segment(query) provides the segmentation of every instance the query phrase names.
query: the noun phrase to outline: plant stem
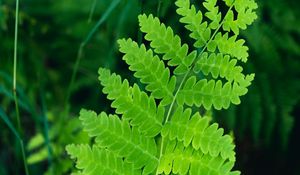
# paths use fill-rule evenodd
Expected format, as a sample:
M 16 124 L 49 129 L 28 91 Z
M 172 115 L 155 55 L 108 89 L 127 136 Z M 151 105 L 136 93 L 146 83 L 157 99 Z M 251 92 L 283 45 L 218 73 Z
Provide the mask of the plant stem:
M 17 60 L 17 51 L 18 33 L 18 22 L 19 4 L 19 0 L 16 0 L 15 20 L 15 24 L 14 41 L 14 56 L 13 73 L 13 91 L 15 104 L 17 120 L 17 124 L 19 132 L 22 136 L 22 131 L 20 119 L 18 103 L 16 88 L 16 78 Z
M 26 175 L 29 175 L 27 160 L 24 147 L 23 141 L 21 137 L 22 137 L 23 133 L 20 120 L 20 116 L 18 102 L 17 94 L 16 90 L 17 88 L 16 81 L 17 77 L 16 73 L 17 67 L 17 55 L 18 37 L 18 25 L 19 7 L 19 0 L 16 0 L 15 20 L 15 24 L 14 39 L 14 54 L 13 73 L 13 91 L 15 104 L 16 112 L 17 124 L 20 135 L 19 139 L 21 147 L 23 161 Z
M 70 97 L 74 84 L 76 76 L 80 62 L 82 57 L 83 49 L 85 45 L 85 43 L 81 43 L 79 48 L 78 51 L 76 60 L 73 71 L 72 72 L 71 79 L 70 83 L 68 87 L 67 94 L 65 101 L 65 106 L 64 106 L 66 111 L 68 111 L 69 110 L 68 103 Z
M 94 0 L 91 7 L 89 16 L 88 21 L 89 24 L 92 20 L 95 9 L 97 2 L 97 0 Z
M 27 158 L 25 152 L 23 140 L 20 140 L 20 142 L 22 154 L 24 164 L 25 170 L 26 175 L 29 175 L 29 172 L 27 162 Z
M 162 0 L 158 0 L 157 13 L 157 17 L 160 17 L 160 13 L 162 2 Z

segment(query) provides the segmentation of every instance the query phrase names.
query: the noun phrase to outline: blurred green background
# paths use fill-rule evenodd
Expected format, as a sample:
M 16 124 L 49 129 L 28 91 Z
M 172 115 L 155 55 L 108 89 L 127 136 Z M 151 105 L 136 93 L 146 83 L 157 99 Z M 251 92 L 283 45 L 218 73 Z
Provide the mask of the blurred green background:
M 98 112 L 103 110 L 111 111 L 109 102 L 101 92 L 101 86 L 97 79 L 97 71 L 100 66 L 109 68 L 132 81 L 136 81 L 121 58 L 116 41 L 119 38 L 130 37 L 137 41 L 142 42 L 142 37 L 138 30 L 137 15 L 141 13 L 152 13 L 161 18 L 163 22 L 173 27 L 177 34 L 182 35 L 185 43 L 192 43 L 188 38 L 188 33 L 179 22 L 173 0 L 75 0 L 63 0 L 59 1 L 47 0 L 20 0 L 17 80 L 17 92 L 19 100 L 21 123 L 23 130 L 23 137 L 30 174 L 34 175 L 47 174 L 68 174 L 73 167 L 72 162 L 64 152 L 65 145 L 69 143 L 88 142 L 86 135 L 80 132 L 81 127 L 77 117 L 80 108 L 92 109 Z M 243 65 L 246 73 L 255 72 L 256 77 L 246 96 L 242 98 L 242 104 L 238 106 L 231 106 L 229 110 L 223 111 L 214 111 L 214 120 L 220 123 L 228 132 L 233 131 L 236 143 L 237 159 L 236 169 L 241 170 L 244 175 L 278 174 L 300 175 L 300 39 L 300 17 L 299 2 L 295 0 L 257 0 L 259 7 L 257 11 L 258 17 L 255 23 L 242 33 L 242 37 L 246 39 L 246 43 L 249 47 L 250 55 L 247 65 Z M 1 115 L 6 117 L 16 126 L 16 115 L 12 88 L 15 8 L 15 1 L 9 0 L 0 0 L 0 99 Z M 0 119 L 0 175 L 25 174 L 19 141 L 4 122 Z M 74 69 L 77 70 L 73 85 L 69 86 Z M 78 53 L 83 42 L 81 53 L 77 69 Z M 190 0 L 195 3 L 202 2 L 197 0 Z

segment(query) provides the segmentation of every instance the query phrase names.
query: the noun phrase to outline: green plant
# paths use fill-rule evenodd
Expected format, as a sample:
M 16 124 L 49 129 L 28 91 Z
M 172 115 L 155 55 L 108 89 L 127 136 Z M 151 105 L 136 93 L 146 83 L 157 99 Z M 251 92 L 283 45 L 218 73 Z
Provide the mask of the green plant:
M 217 3 L 224 3 L 229 9 L 223 17 L 215 0 L 206 0 L 202 6 L 207 10 L 205 16 L 192 5 L 189 0 L 176 0 L 177 13 L 182 16 L 180 20 L 191 33 L 190 37 L 196 40 L 193 46 L 197 49 L 190 52 L 187 44 L 182 44 L 180 37 L 174 34 L 172 29 L 166 26 L 151 15 L 139 15 L 139 22 L 142 32 L 146 33 L 145 39 L 150 42 L 151 49 L 147 49 L 144 44 L 139 45 L 130 39 L 119 39 L 120 52 L 125 54 L 123 58 L 136 78 L 140 79 L 141 83 L 145 84 L 145 92 L 136 84 L 130 86 L 127 80 L 122 81 L 121 77 L 103 68 L 99 68 L 99 80 L 104 87 L 103 92 L 107 94 L 107 98 L 113 101 L 112 107 L 116 109 L 116 114 L 109 115 L 102 111 L 98 116 L 94 111 L 82 110 L 79 118 L 82 122 L 84 130 L 95 140 L 92 146 L 85 144 L 70 144 L 65 148 L 72 158 L 77 158 L 78 174 L 189 174 L 239 174 L 239 171 L 231 171 L 235 161 L 235 154 L 233 140 L 229 135 L 223 135 L 224 131 L 216 123 L 210 124 L 210 112 L 212 108 L 219 110 L 228 108 L 231 103 L 236 105 L 240 104 L 240 96 L 247 94 L 247 89 L 254 77 L 254 74 L 244 75 L 242 72 L 243 68 L 237 65 L 238 61 L 247 62 L 248 49 L 244 44 L 245 40 L 237 39 L 240 29 L 244 29 L 253 22 L 257 15 L 252 11 L 257 8 L 257 4 L 252 0 L 225 0 Z
M 295 7 L 295 2 L 282 0 L 266 1 L 259 1 L 259 12 L 261 18 L 248 30 L 242 34 L 247 38 L 251 52 L 250 53 L 253 57 L 244 69 L 255 72 L 257 75 L 254 83 L 249 90 L 249 95 L 244 98 L 245 103 L 237 107 L 233 106 L 222 113 L 216 113 L 216 120 L 224 123 L 227 128 L 234 130 L 240 143 L 245 141 L 243 140 L 248 140 L 250 135 L 253 141 L 253 145 L 258 149 L 265 148 L 269 151 L 272 147 L 271 153 L 275 150 L 285 150 L 289 149 L 289 136 L 294 126 L 294 122 L 296 115 L 292 112 L 299 106 L 300 96 L 298 95 L 300 90 L 300 83 L 299 79 L 300 71 L 299 67 L 300 45 L 297 41 L 300 35 L 300 29 L 299 10 Z

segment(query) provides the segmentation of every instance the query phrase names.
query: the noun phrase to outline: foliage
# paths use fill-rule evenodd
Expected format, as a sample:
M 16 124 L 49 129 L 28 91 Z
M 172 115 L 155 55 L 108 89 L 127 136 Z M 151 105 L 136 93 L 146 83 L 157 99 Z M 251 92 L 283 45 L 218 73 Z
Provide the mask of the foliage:
M 252 58 L 246 68 L 247 70 L 256 72 L 256 82 L 249 90 L 251 95 L 245 97 L 245 102 L 237 108 L 233 107 L 228 110 L 223 112 L 224 119 L 217 117 L 217 121 L 224 121 L 227 127 L 236 131 L 238 138 L 244 139 L 249 133 L 257 146 L 269 147 L 277 143 L 277 149 L 286 150 L 288 146 L 289 136 L 293 128 L 295 117 L 292 113 L 299 105 L 300 96 L 299 95 L 300 88 L 299 77 L 300 73 L 299 68 L 300 45 L 297 39 L 300 35 L 299 24 L 299 18 L 296 17 L 299 10 L 292 8 L 293 3 L 279 0 L 273 2 L 261 1 L 259 13 L 261 17 L 248 31 L 243 33 L 249 42 L 251 49 Z M 223 115 L 217 112 L 216 116 Z
M 99 90 L 100 86 L 97 81 L 97 70 L 99 64 L 110 69 L 128 79 L 131 85 L 135 80 L 142 91 L 146 85 L 140 81 L 147 81 L 146 77 L 134 78 L 120 58 L 116 39 L 130 36 L 140 47 L 143 40 L 142 32 L 138 31 L 138 24 L 136 17 L 139 13 L 154 14 L 167 26 L 172 26 L 173 32 L 179 35 L 182 43 L 186 43 L 191 46 L 195 43 L 194 39 L 189 37 L 183 25 L 178 25 L 179 16 L 174 12 L 177 8 L 172 0 L 145 1 L 141 0 L 122 0 L 110 14 L 105 19 L 86 45 L 83 50 L 82 58 L 78 66 L 77 74 L 68 101 L 65 100 L 73 69 L 75 69 L 77 49 L 96 24 L 106 13 L 112 4 L 119 0 L 106 1 L 92 0 L 79 0 L 75 2 L 71 0 L 54 1 L 48 0 L 20 0 L 17 81 L 17 91 L 19 103 L 21 120 L 24 130 L 23 141 L 27 147 L 26 154 L 28 158 L 30 174 L 66 174 L 70 169 L 74 169 L 64 150 L 66 143 L 90 143 L 86 132 L 80 132 L 82 127 L 78 118 L 75 118 L 81 107 L 89 108 L 100 113 L 104 111 L 112 113 L 109 102 Z M 242 102 L 239 106 L 232 105 L 226 110 L 214 110 L 213 104 L 210 111 L 205 110 L 202 104 L 200 108 L 192 106 L 192 113 L 200 112 L 201 116 L 213 116 L 212 121 L 218 123 L 235 138 L 237 161 L 235 168 L 241 170 L 245 174 L 284 174 L 299 175 L 299 158 L 300 154 L 298 137 L 300 123 L 299 116 L 299 62 L 299 24 L 300 14 L 298 9 L 299 3 L 293 0 L 277 0 L 271 1 L 257 0 L 259 5 L 258 12 L 258 20 L 248 29 L 244 31 L 239 31 L 241 37 L 234 38 L 239 41 L 243 36 L 249 47 L 249 58 L 247 64 L 241 63 L 240 59 L 224 56 L 223 69 L 232 66 L 236 67 L 231 75 L 239 74 L 239 67 L 243 67 L 243 74 L 255 72 L 255 79 L 252 83 L 246 96 L 241 97 Z M 15 1 L 0 0 L 0 105 L 12 125 L 16 126 L 16 110 L 13 102 L 12 81 L 15 8 Z M 0 125 L 1 130 L 0 151 L 0 175 L 19 174 L 25 174 L 19 140 L 2 119 Z M 218 71 L 208 62 L 222 58 L 216 53 L 210 56 L 214 59 L 209 59 L 209 51 L 194 68 L 196 79 L 221 80 L 223 84 L 233 80 L 232 76 L 225 78 L 224 71 Z M 227 6 L 221 1 L 217 1 L 218 9 L 221 13 L 214 18 L 215 24 L 219 21 L 220 15 L 226 14 Z M 200 1 L 192 0 L 195 10 L 207 11 Z M 234 33 L 229 31 L 229 35 L 219 35 L 219 41 L 226 42 Z M 211 20 L 206 16 L 202 14 L 202 20 L 208 24 Z M 177 89 L 183 76 L 178 76 L 175 90 Z M 168 66 L 171 76 L 176 67 Z M 248 51 L 243 47 L 244 51 L 238 54 L 243 57 Z M 148 41 L 144 41 L 145 47 L 149 48 Z M 235 20 L 237 15 L 233 9 L 233 16 Z M 153 54 L 161 58 L 164 54 Z M 193 47 L 189 47 L 188 54 L 192 51 Z M 208 5 L 212 12 L 217 11 Z M 224 49 L 220 44 L 217 49 Z M 233 43 L 228 41 L 225 46 Z M 280 153 L 279 148 L 285 151 Z M 220 31 L 225 32 L 221 26 Z M 156 143 L 161 143 L 157 138 Z M 198 53 L 202 50 L 197 48 Z M 161 101 L 156 99 L 156 103 Z
M 190 52 L 187 44 L 183 44 L 179 36 L 174 34 L 172 28 L 165 25 L 157 18 L 152 15 L 139 15 L 140 30 L 147 35 L 143 37 L 150 42 L 151 49 L 147 49 L 144 44 L 139 44 L 130 39 L 124 39 L 118 40 L 120 52 L 124 53 L 123 60 L 129 65 L 129 69 L 134 72 L 134 76 L 139 79 L 145 86 L 145 92 L 136 83 L 131 86 L 127 79 L 122 80 L 120 76 L 103 68 L 99 68 L 99 80 L 108 99 L 113 101 L 111 105 L 116 110 L 114 115 L 102 112 L 98 115 L 90 110 L 81 110 L 79 118 L 83 125 L 84 129 L 94 141 L 93 145 L 83 144 L 72 144 L 67 146 L 66 150 L 72 157 L 77 159 L 78 174 L 228 174 L 235 175 L 241 173 L 237 171 L 231 171 L 236 161 L 233 140 L 229 135 L 224 135 L 223 129 L 218 128 L 218 124 L 209 124 L 210 118 L 209 113 L 201 114 L 198 110 L 194 110 L 190 107 L 200 107 L 207 112 L 213 108 L 219 110 L 228 108 L 232 104 L 240 104 L 240 97 L 247 93 L 247 89 L 254 77 L 254 74 L 244 75 L 241 66 L 236 65 L 238 60 L 246 63 L 248 49 L 244 44 L 244 40 L 237 39 L 240 29 L 246 29 L 246 26 L 252 23 L 256 16 L 254 10 L 258 7 L 253 0 L 237 1 L 223 1 L 228 8 L 227 12 L 223 17 L 219 11 L 216 0 L 208 0 L 203 3 L 203 7 L 208 11 L 204 14 L 196 10 L 189 0 L 177 0 L 175 4 L 178 8 L 177 13 L 181 16 L 180 20 L 191 33 L 190 37 L 195 39 L 194 46 L 198 49 Z M 234 13 L 238 14 L 236 19 L 232 18 Z M 226 62 L 221 62 L 223 57 Z

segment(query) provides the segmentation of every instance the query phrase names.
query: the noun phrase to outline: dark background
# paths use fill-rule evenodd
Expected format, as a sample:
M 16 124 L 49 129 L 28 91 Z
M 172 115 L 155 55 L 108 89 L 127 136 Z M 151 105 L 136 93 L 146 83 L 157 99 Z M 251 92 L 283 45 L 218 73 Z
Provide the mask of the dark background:
M 170 0 L 161 1 L 158 15 L 159 0 L 148 1 L 138 0 L 113 0 L 109 1 L 99 0 L 63 0 L 59 1 L 47 0 L 22 0 L 20 4 L 17 82 L 21 121 L 23 132 L 23 136 L 31 174 L 67 174 L 73 166 L 72 162 L 65 153 L 64 148 L 66 144 L 88 142 L 86 135 L 80 132 L 80 124 L 76 117 L 81 108 L 93 109 L 98 112 L 103 110 L 111 112 L 110 103 L 101 92 L 101 86 L 97 79 L 97 71 L 100 66 L 109 68 L 132 81 L 137 81 L 121 59 L 122 55 L 118 52 L 117 39 L 130 37 L 134 40 L 142 42 L 141 34 L 138 30 L 137 15 L 143 12 L 150 13 L 160 16 L 161 20 L 174 29 L 183 39 L 187 43 L 193 43 L 188 37 L 188 33 L 178 21 L 179 17 L 175 12 L 174 1 Z M 246 30 L 241 32 L 241 38 L 245 39 L 249 49 L 249 62 L 243 66 L 246 73 L 254 72 L 256 77 L 246 96 L 242 97 L 242 104 L 238 106 L 231 106 L 227 111 L 214 111 L 214 119 L 229 132 L 233 131 L 235 137 L 237 156 L 236 168 L 246 175 L 279 174 L 300 175 L 300 169 L 300 115 L 300 17 L 299 2 L 291 0 L 257 0 L 259 7 L 257 11 L 258 19 Z M 12 91 L 15 2 L 8 0 L 0 0 L 0 106 L 12 123 L 16 126 L 16 115 Z M 17 174 L 25 174 L 18 140 L 1 119 L 0 126 L 0 175 Z M 74 84 L 69 88 L 71 78 L 76 62 L 80 45 L 87 37 L 99 20 L 103 21 L 83 48 Z M 66 100 L 69 92 L 70 98 Z M 116 6 L 112 7 L 115 2 Z

